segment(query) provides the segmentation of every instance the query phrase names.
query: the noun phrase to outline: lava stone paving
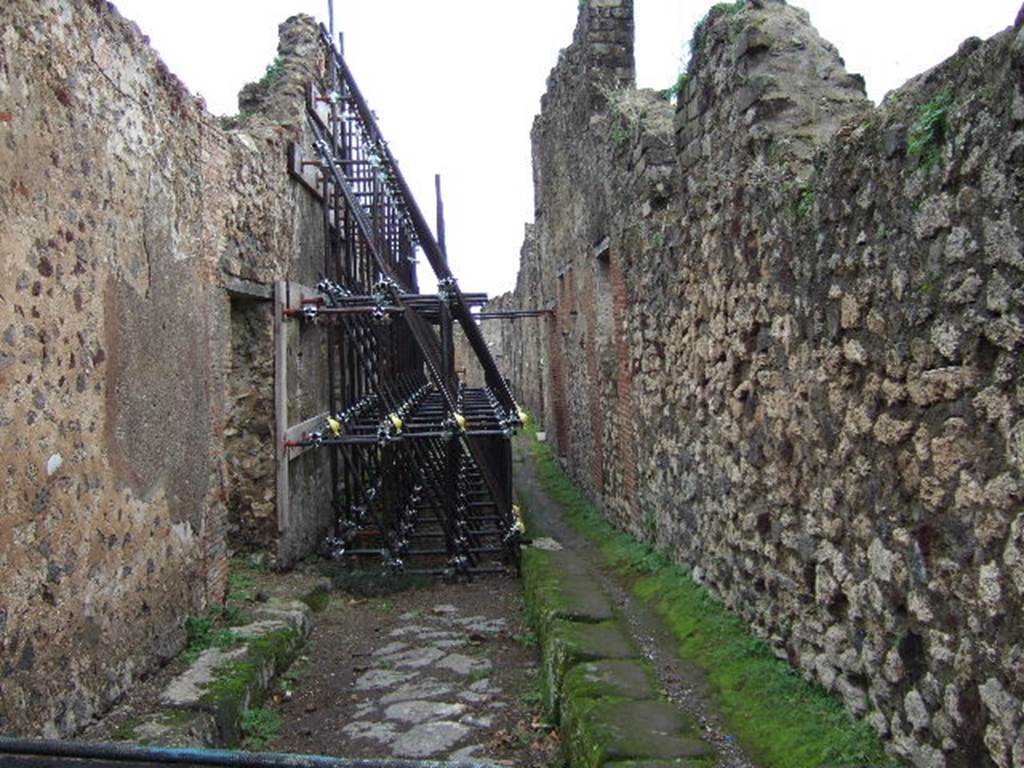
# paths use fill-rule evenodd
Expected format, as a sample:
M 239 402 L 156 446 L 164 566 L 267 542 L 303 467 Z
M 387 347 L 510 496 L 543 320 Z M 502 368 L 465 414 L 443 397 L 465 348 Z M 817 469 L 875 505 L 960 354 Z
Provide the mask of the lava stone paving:
M 523 622 L 520 583 L 511 577 L 491 577 L 466 584 L 436 584 L 379 598 L 359 599 L 335 592 L 327 608 L 319 614 L 304 657 L 296 667 L 294 689 L 278 691 L 276 707 L 284 722 L 279 735 L 266 749 L 356 757 L 391 757 L 415 759 L 477 759 L 518 766 L 546 766 L 556 762 L 557 736 L 536 716 L 539 654 Z

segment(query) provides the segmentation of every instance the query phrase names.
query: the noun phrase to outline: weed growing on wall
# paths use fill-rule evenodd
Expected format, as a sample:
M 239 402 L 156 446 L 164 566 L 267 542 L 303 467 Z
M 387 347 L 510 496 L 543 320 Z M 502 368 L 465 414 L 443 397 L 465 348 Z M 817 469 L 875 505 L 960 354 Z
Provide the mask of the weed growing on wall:
M 258 82 L 259 86 L 266 87 L 276 80 L 283 74 L 283 60 L 279 55 L 266 68 L 264 75 Z
M 667 101 L 676 101 L 684 91 L 692 76 L 687 72 L 681 72 L 678 76 L 676 81 L 672 86 L 660 92 Z
M 611 125 L 610 138 L 617 148 L 624 145 L 628 138 L 628 132 L 625 123 L 625 118 L 619 113 L 615 113 L 612 118 Z
M 942 149 L 948 139 L 949 125 L 949 111 L 952 99 L 948 92 L 940 94 L 919 108 L 918 118 L 910 130 L 907 151 L 909 157 L 917 160 L 918 167 L 930 171 L 941 159 Z
M 806 186 L 801 188 L 796 206 L 795 212 L 798 219 L 807 219 L 813 212 L 816 200 L 816 190 L 811 186 Z
M 688 72 L 693 73 L 694 63 L 698 60 L 705 39 L 708 23 L 713 17 L 723 15 L 732 15 L 744 10 L 747 4 L 745 0 L 736 0 L 736 2 L 727 2 L 719 3 L 711 7 L 708 13 L 697 22 L 693 30 L 690 41 L 690 56 Z
M 623 147 L 629 140 L 631 135 L 635 134 L 645 115 L 647 103 L 643 96 L 636 90 L 616 88 L 606 83 L 599 83 L 595 86 L 608 103 L 610 117 L 609 136 L 615 147 Z

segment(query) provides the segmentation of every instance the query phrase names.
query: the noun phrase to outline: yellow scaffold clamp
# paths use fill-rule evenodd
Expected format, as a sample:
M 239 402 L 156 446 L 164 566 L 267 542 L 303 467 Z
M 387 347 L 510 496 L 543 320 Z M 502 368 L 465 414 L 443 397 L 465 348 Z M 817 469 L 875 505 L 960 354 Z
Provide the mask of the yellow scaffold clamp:
M 461 413 L 455 412 L 453 414 L 453 418 L 460 432 L 465 432 L 467 429 L 467 419 Z
M 331 432 L 335 437 L 339 437 L 343 432 L 343 426 L 342 422 L 332 416 L 328 415 L 327 418 L 327 424 Z
M 404 423 L 402 419 L 395 413 L 391 413 L 388 417 L 391 423 L 394 428 L 396 434 L 401 434 L 404 427 Z
M 526 530 L 526 526 L 522 516 L 522 511 L 518 505 L 513 505 L 512 510 L 515 518 L 514 529 L 521 535 L 525 534 Z

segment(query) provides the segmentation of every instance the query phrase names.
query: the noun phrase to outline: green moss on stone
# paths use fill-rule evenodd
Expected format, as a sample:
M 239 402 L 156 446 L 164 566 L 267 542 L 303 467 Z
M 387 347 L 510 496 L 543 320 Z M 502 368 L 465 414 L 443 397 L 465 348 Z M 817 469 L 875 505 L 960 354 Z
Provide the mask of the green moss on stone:
M 553 621 L 559 619 L 596 623 L 612 619 L 614 615 L 610 602 L 597 585 L 584 562 L 575 554 L 569 551 L 554 551 L 527 549 L 523 554 L 523 578 L 528 621 L 543 643 Z
M 568 671 L 562 683 L 562 697 L 576 699 L 609 697 L 614 698 L 639 700 L 656 698 L 658 694 L 653 671 L 649 663 L 643 660 L 605 660 L 576 665 Z
M 330 601 L 330 596 L 329 592 L 319 589 L 315 589 L 300 598 L 301 602 L 307 605 L 313 613 L 318 613 L 324 610 L 328 605 Z
M 160 711 L 158 718 L 158 722 L 162 725 L 170 727 L 175 727 L 185 725 L 190 723 L 197 717 L 197 713 L 191 710 L 171 709 L 165 709 Z
M 528 426 L 539 479 L 548 496 L 562 507 L 570 523 L 594 542 L 611 566 L 635 580 L 637 594 L 654 605 L 680 641 L 680 654 L 704 670 L 729 729 L 764 768 L 819 768 L 822 764 L 893 766 L 869 724 L 854 719 L 837 698 L 805 680 L 786 663 L 775 658 L 770 647 L 750 633 L 740 619 L 716 602 L 682 567 L 608 524 L 597 506 L 584 496 L 562 472 L 548 445 L 534 441 L 534 427 Z
M 116 729 L 111 735 L 112 741 L 135 741 L 137 737 L 136 730 L 141 721 L 137 718 L 133 718 Z
M 239 713 L 245 706 L 252 691 L 256 690 L 260 680 L 259 667 L 251 661 L 231 661 L 218 668 L 216 676 L 207 686 L 199 702 L 215 707 L 218 711 L 225 706 L 238 709 Z
M 562 727 L 563 737 L 570 763 L 575 768 L 597 768 L 612 760 L 644 760 L 669 761 L 713 758 L 711 747 L 700 740 L 698 725 L 668 702 L 603 698 L 599 699 L 565 698 Z
M 549 551 L 527 548 L 522 553 L 522 574 L 527 623 L 543 641 L 547 627 L 546 617 L 557 611 L 560 592 L 560 580 Z
M 717 758 L 712 756 L 665 761 L 661 760 L 621 761 L 607 763 L 601 768 L 715 768 L 718 764 Z
M 559 718 L 559 702 L 563 680 L 569 669 L 579 663 L 607 659 L 618 659 L 637 658 L 639 654 L 617 622 L 613 621 L 591 624 L 556 619 L 551 624 L 543 650 L 543 674 L 542 683 L 546 713 L 556 723 Z
M 295 649 L 298 644 L 298 635 L 293 629 L 281 629 L 253 639 L 249 643 L 249 654 L 260 659 L 264 659 L 270 663 L 274 670 L 282 670 L 291 662 Z

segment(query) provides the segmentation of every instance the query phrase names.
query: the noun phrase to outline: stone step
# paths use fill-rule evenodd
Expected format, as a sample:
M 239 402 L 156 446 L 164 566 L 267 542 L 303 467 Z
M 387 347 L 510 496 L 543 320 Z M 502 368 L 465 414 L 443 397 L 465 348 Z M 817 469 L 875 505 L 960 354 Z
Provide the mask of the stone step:
M 239 644 L 226 648 L 211 647 L 203 651 L 188 669 L 172 680 L 160 695 L 158 708 L 124 730 L 119 739 L 149 746 L 174 747 L 228 747 L 237 743 L 241 734 L 241 724 L 247 711 L 263 702 L 274 680 L 291 664 L 304 644 L 312 626 L 310 608 L 301 602 L 272 600 L 253 612 L 254 622 L 230 630 Z

